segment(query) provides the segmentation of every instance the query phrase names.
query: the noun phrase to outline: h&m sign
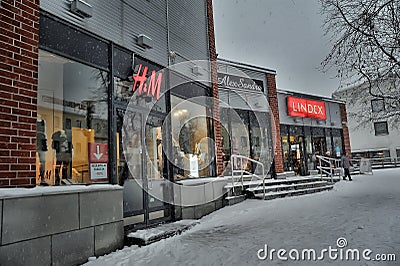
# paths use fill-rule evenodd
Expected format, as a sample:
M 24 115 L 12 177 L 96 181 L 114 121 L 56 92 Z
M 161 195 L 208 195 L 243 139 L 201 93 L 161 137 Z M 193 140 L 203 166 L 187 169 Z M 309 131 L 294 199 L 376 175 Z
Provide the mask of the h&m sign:
M 231 75 L 222 73 L 218 73 L 218 86 L 223 87 L 234 89 L 240 89 L 252 91 L 264 92 L 263 81 L 259 80 L 255 80 L 248 78 Z
M 161 72 L 157 74 L 155 70 L 151 71 L 151 73 L 149 77 L 148 76 L 148 71 L 149 67 L 148 66 L 144 66 L 141 63 L 138 67 L 138 69 L 137 73 L 133 76 L 134 84 L 132 88 L 133 93 L 136 89 L 137 90 L 139 95 L 143 93 L 147 93 L 147 96 L 151 96 L 156 98 L 156 100 L 159 100 L 160 96 L 161 87 L 162 79 L 162 72 Z M 143 66 L 143 70 L 142 69 Z
M 287 97 L 288 115 L 290 116 L 310 118 L 313 118 L 322 120 L 326 120 L 326 109 L 325 102 L 322 102 L 318 101 L 299 98 L 298 98 L 290 96 Z

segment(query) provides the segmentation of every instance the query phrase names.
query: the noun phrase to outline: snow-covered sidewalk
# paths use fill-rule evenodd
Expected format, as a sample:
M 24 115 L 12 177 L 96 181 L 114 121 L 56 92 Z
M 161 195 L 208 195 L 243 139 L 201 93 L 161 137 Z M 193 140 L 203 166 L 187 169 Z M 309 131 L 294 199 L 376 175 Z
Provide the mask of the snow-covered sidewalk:
M 374 170 L 374 175 L 353 176 L 354 181 L 342 181 L 336 184 L 334 190 L 321 193 L 269 201 L 251 200 L 232 206 L 224 208 L 205 217 L 192 229 L 180 235 L 143 247 L 132 246 L 90 262 L 86 265 L 259 265 L 400 265 L 400 170 L 396 169 Z M 275 254 L 274 260 L 259 260 L 257 253 L 267 244 L 269 248 L 291 250 L 315 249 L 319 251 L 330 246 L 337 248 L 337 240 L 341 237 L 346 239 L 348 248 L 361 250 L 372 249 L 372 255 L 380 253 L 395 254 L 398 262 L 356 261 L 343 261 L 326 259 L 322 261 L 280 261 Z

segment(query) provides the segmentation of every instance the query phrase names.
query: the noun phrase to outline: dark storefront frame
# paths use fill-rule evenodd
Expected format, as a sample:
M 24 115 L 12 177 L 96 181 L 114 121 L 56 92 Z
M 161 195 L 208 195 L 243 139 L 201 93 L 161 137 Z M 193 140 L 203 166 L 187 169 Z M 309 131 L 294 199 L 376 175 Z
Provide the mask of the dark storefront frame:
M 114 43 L 76 26 L 45 11 L 41 11 L 40 22 L 40 42 L 39 49 L 107 72 L 109 81 L 108 86 L 107 105 L 108 103 L 108 133 L 109 177 L 108 181 L 102 181 L 102 183 L 120 184 L 121 183 L 118 179 L 117 150 L 116 152 L 117 142 L 116 135 L 118 131 L 117 126 L 117 110 L 126 110 L 129 101 L 121 101 L 116 98 L 114 87 L 115 89 L 114 77 L 119 77 L 125 79 L 133 74 L 132 67 L 132 58 L 133 52 Z M 173 205 L 164 202 L 164 206 L 149 207 L 149 195 L 144 190 L 143 197 L 143 209 L 124 213 L 125 217 L 140 215 L 144 215 L 144 219 L 143 223 L 136 223 L 127 228 L 138 228 L 146 226 L 152 223 L 157 223 L 169 220 L 174 219 L 174 214 Z M 163 154 L 162 154 L 164 165 L 162 171 L 164 177 L 167 176 L 169 181 L 173 181 L 174 172 L 176 167 L 171 164 L 167 159 L 164 151 L 172 149 L 171 143 L 163 131 Z M 165 98 L 164 114 L 151 110 L 150 115 L 163 119 L 171 110 L 171 100 L 170 92 L 166 92 L 164 96 Z M 142 63 L 149 66 L 149 73 L 153 70 L 157 71 L 164 68 L 139 55 L 135 54 L 135 65 Z M 214 139 L 214 126 L 212 120 L 207 120 L 207 129 L 210 138 Z M 165 216 L 161 218 L 149 219 L 149 212 L 165 211 Z M 202 84 L 195 84 L 196 85 L 202 87 L 204 92 L 202 96 L 206 96 L 211 97 L 211 88 Z M 147 189 L 148 185 L 146 164 L 143 163 L 143 184 Z M 210 164 L 210 173 L 215 175 L 216 171 L 216 156 Z M 142 139 L 145 138 L 146 124 L 144 120 L 143 124 Z M 134 109 L 144 115 L 146 110 L 138 107 Z M 169 74 L 164 76 L 166 84 L 169 84 Z M 211 117 L 212 110 L 207 110 L 207 116 Z M 170 127 L 171 121 L 166 121 L 165 126 Z M 169 195 L 173 195 L 172 186 L 170 186 Z M 71 41 L 75 42 L 72 46 L 68 45 Z M 171 132 L 167 128 L 166 132 Z
M 342 129 L 332 128 L 315 127 L 296 125 L 288 125 L 282 124 L 280 125 L 282 144 L 282 154 L 284 165 L 284 171 L 293 171 L 296 167 L 296 162 L 293 162 L 293 153 L 292 146 L 298 144 L 292 144 L 291 138 L 298 136 L 302 138 L 300 150 L 301 156 L 298 163 L 300 166 L 300 170 L 296 171 L 299 175 L 305 175 L 309 174 L 309 171 L 316 169 L 316 165 L 312 160 L 312 155 L 315 154 L 336 158 L 341 157 L 339 156 L 344 150 L 343 131 Z M 336 155 L 336 148 L 334 145 L 334 137 L 341 137 L 341 145 L 339 153 Z M 309 151 L 307 145 L 311 145 L 311 154 Z M 285 150 L 284 143 L 287 143 L 287 150 Z M 287 157 L 285 160 L 285 152 L 288 152 Z M 328 146 L 327 139 L 330 143 L 329 148 Z M 319 146 L 319 150 L 315 148 Z M 311 141 L 311 143 L 307 142 Z
M 272 158 L 266 158 L 260 160 L 259 155 L 256 154 L 255 147 L 263 145 L 267 147 L 272 147 L 272 132 L 268 131 L 269 136 L 267 140 L 263 140 L 261 136 L 257 136 L 256 129 L 262 129 L 264 125 L 260 125 L 257 118 L 262 119 L 264 114 L 267 118 L 265 122 L 268 124 L 267 128 L 271 129 L 270 113 L 266 112 L 261 112 L 264 110 L 251 110 L 251 107 L 244 101 L 245 95 L 250 97 L 251 101 L 262 95 L 268 98 L 265 91 L 267 84 L 260 80 L 243 77 L 250 80 L 262 88 L 260 91 L 233 88 L 223 85 L 219 85 L 219 96 L 223 104 L 220 104 L 220 115 L 223 140 L 223 144 L 222 146 L 224 155 L 223 158 L 224 167 L 227 167 L 231 154 L 238 154 L 248 156 L 253 159 L 259 160 L 265 164 L 272 164 Z M 232 131 L 234 121 L 231 120 L 235 118 L 241 120 L 236 122 L 242 123 L 242 124 L 247 134 L 248 138 L 244 136 L 240 136 L 240 140 L 236 138 L 237 144 L 235 144 L 235 138 L 237 137 Z M 244 142 L 249 149 L 247 153 L 237 148 L 237 145 L 242 147 Z M 221 72 L 218 75 L 238 78 L 236 76 Z M 257 165 L 253 164 L 253 163 L 249 165 L 249 170 L 253 171 Z M 226 103 L 230 107 L 225 108 Z M 224 138 L 224 134 L 226 135 L 227 139 Z M 227 173 L 225 174 L 229 174 L 229 168 Z M 264 145 L 260 143 L 265 142 Z
M 120 74 L 116 66 L 114 54 L 115 49 L 121 50 L 131 54 L 133 53 L 128 50 L 113 43 L 75 26 L 46 12 L 41 11 L 40 22 L 40 40 L 39 49 L 46 51 L 51 53 L 107 72 L 109 81 L 107 102 L 108 104 L 108 140 L 109 160 L 108 164 L 109 170 L 109 180 L 101 183 L 105 183 L 118 184 L 117 169 L 116 147 L 117 149 L 116 138 L 117 129 L 116 112 L 117 108 L 126 109 L 127 103 L 116 100 L 114 96 L 114 76 Z M 139 228 L 147 226 L 151 223 L 159 223 L 173 219 L 173 205 L 164 202 L 164 206 L 149 208 L 147 193 L 143 193 L 143 203 L 144 209 L 129 213 L 129 216 L 134 215 L 144 215 L 144 222 L 135 224 L 126 228 Z M 164 217 L 155 219 L 150 221 L 148 213 L 162 210 L 167 213 Z M 75 41 L 75 46 L 63 45 L 71 42 L 71 39 Z M 168 162 L 165 166 L 165 171 L 171 172 Z M 166 110 L 170 109 L 169 101 L 167 101 Z M 169 93 L 165 96 L 169 100 Z M 63 34 L 58 34 L 60 30 Z M 167 176 L 171 177 L 173 175 L 169 174 Z M 161 69 L 161 65 L 157 68 Z M 170 192 L 172 194 L 172 186 Z M 144 61 L 149 61 L 143 58 Z

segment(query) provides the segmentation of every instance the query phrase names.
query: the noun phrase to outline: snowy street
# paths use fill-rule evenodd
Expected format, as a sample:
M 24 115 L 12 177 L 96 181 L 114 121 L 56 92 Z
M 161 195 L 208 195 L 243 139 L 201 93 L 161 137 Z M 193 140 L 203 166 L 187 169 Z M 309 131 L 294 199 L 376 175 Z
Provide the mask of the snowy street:
M 353 176 L 353 181 L 342 181 L 336 184 L 333 190 L 321 193 L 269 201 L 251 200 L 232 206 L 224 208 L 205 217 L 192 229 L 180 235 L 140 248 L 132 246 L 90 262 L 86 265 L 400 265 L 400 169 L 387 169 L 385 170 L 375 170 L 373 175 L 365 175 Z M 372 258 L 377 254 L 395 254 L 398 262 L 382 262 L 362 260 L 356 261 L 345 261 L 329 259 L 328 254 L 323 261 L 295 261 L 290 259 L 286 261 L 279 260 L 275 252 L 272 262 L 270 259 L 260 260 L 257 254 L 267 244 L 269 249 L 287 249 L 286 258 L 290 249 L 315 249 L 318 257 L 322 249 L 337 248 L 337 239 L 341 237 L 347 240 L 346 248 L 362 250 L 369 249 L 373 252 L 368 256 Z

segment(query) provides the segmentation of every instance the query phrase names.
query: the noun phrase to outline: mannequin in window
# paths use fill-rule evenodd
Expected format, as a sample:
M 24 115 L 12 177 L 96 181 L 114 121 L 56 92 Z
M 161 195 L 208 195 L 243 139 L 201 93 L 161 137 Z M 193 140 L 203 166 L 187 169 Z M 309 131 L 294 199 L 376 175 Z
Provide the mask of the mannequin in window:
M 39 157 L 39 162 L 40 164 L 39 169 L 40 185 L 48 185 L 45 181 L 46 158 L 46 153 L 48 150 L 47 142 L 46 129 L 46 122 L 39 117 L 37 119 L 37 145 L 36 149 Z
M 61 180 L 60 177 L 60 170 L 61 172 L 61 177 L 65 180 L 68 176 L 68 166 L 70 165 L 72 157 L 72 147 L 71 142 L 68 141 L 68 138 L 64 130 L 60 130 L 53 133 L 52 138 L 52 147 L 56 154 L 56 160 L 55 181 L 55 185 L 59 185 Z

